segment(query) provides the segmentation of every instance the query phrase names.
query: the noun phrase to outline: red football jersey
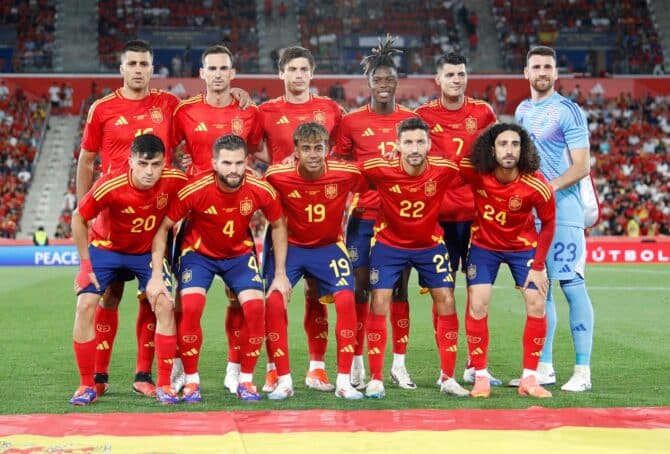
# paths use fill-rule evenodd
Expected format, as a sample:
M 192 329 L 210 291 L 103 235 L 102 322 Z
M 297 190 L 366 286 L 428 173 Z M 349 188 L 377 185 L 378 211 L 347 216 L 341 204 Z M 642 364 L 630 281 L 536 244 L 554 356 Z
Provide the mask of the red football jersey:
M 235 99 L 230 105 L 223 107 L 217 107 L 206 104 L 205 95 L 201 94 L 181 102 L 177 107 L 174 113 L 172 132 L 173 145 L 177 146 L 180 142 L 185 141 L 186 153 L 191 154 L 192 164 L 186 172 L 190 175 L 212 169 L 211 163 L 213 152 L 213 144 L 219 137 L 231 133 L 242 137 L 250 148 L 254 149 L 262 139 L 262 131 L 259 111 L 256 106 L 250 106 L 243 110 L 239 108 L 239 104 Z
M 368 104 L 344 116 L 337 137 L 337 155 L 351 161 L 362 162 L 375 158 L 384 157 L 396 150 L 397 146 L 397 127 L 400 123 L 408 118 L 417 116 L 415 113 L 397 103 L 395 112 L 385 115 L 376 114 Z M 379 214 L 379 197 L 376 190 L 371 190 L 359 196 L 352 211 L 352 215 L 363 219 L 376 220 Z
M 483 101 L 465 96 L 464 105 L 458 110 L 449 110 L 442 104 L 441 97 L 417 108 L 416 112 L 429 126 L 432 145 L 431 153 L 451 160 L 457 163 L 464 157 L 469 155 L 471 147 L 479 134 L 491 124 L 496 123 L 496 116 L 489 104 Z M 471 221 L 475 219 L 474 200 L 471 188 L 466 185 L 446 191 L 440 214 L 440 221 L 445 222 Z
M 298 165 L 274 165 L 269 167 L 265 175 L 266 179 L 279 193 L 288 224 L 288 243 L 302 247 L 319 247 L 343 241 L 342 222 L 345 212 L 348 194 L 364 191 L 367 187 L 367 182 L 363 177 L 359 169 L 350 164 L 329 160 L 326 163 L 326 173 L 314 180 L 305 179 L 298 171 Z
M 429 157 L 427 167 L 423 173 L 415 177 L 408 175 L 402 167 L 399 158 L 389 161 L 379 158 L 367 161 L 363 165 L 363 173 L 377 188 L 380 198 L 381 215 L 374 226 L 375 236 L 373 241 L 378 240 L 385 244 L 395 247 L 411 249 L 420 249 L 432 247 L 443 241 L 443 232 L 438 222 L 440 203 L 448 186 L 454 184 L 461 184 L 457 165 L 446 159 L 435 157 Z
M 337 130 L 342 118 L 342 112 L 340 106 L 334 101 L 326 97 L 312 95 L 308 102 L 298 104 L 287 102 L 284 96 L 267 101 L 260 105 L 261 121 L 272 165 L 280 163 L 294 152 L 293 134 L 297 126 L 306 122 L 316 122 L 322 124 L 329 132 L 333 141 L 337 138 Z
M 225 192 L 218 187 L 216 172 L 206 171 L 192 177 L 189 182 L 178 194 L 177 202 L 171 206 L 167 216 L 175 222 L 187 216 L 182 247 L 182 253 L 193 250 L 214 259 L 230 258 L 251 252 L 255 244 L 249 232 L 250 221 L 255 211 L 260 209 L 271 223 L 283 216 L 281 205 L 276 192 L 268 183 L 247 174 L 243 183 L 233 192 Z
M 89 238 L 92 244 L 100 248 L 131 254 L 143 254 L 151 251 L 151 245 L 155 232 L 167 213 L 169 206 L 175 202 L 177 193 L 187 181 L 185 174 L 176 169 L 165 169 L 155 186 L 147 190 L 140 190 L 133 186 L 129 170 L 105 175 L 101 177 L 79 203 L 78 210 L 82 217 L 87 221 L 95 218 Z
M 465 158 L 460 161 L 459 167 L 463 179 L 469 182 L 474 192 L 477 215 L 472 227 L 471 242 L 476 245 L 494 251 L 521 251 L 537 248 L 533 268 L 542 270 L 554 234 L 555 218 L 555 202 L 553 190 L 539 171 L 531 175 L 521 174 L 513 183 L 501 184 L 493 174 L 480 174 L 476 172 L 469 158 Z M 535 226 L 533 211 L 537 213 L 538 218 L 542 221 L 542 232 L 539 236 Z
M 127 170 L 131 145 L 134 138 L 140 135 L 150 133 L 159 137 L 164 143 L 166 150 L 166 166 L 172 166 L 171 135 L 172 114 L 179 102 L 178 98 L 170 93 L 159 90 L 152 89 L 147 96 L 139 100 L 132 100 L 123 97 L 119 88 L 112 93 L 96 101 L 90 108 L 82 139 L 81 148 L 91 152 L 100 153 L 103 173 L 107 173 Z

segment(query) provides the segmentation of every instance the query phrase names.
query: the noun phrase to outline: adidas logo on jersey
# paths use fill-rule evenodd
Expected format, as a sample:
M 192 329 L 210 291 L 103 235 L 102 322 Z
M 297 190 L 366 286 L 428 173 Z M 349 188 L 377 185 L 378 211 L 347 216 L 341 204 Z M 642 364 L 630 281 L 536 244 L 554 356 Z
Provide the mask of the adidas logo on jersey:
M 115 123 L 115 126 L 126 125 L 128 124 L 128 122 L 125 118 L 124 116 L 120 116 Z
M 128 207 L 122 210 L 121 212 L 125 214 L 134 214 L 135 212 L 135 210 L 130 206 L 128 206 Z
M 301 196 L 298 190 L 294 190 L 287 196 L 290 198 L 297 198 L 297 199 L 301 198 Z
M 445 131 L 439 123 L 435 125 L 431 130 L 432 133 L 439 133 Z
M 374 136 L 375 135 L 374 131 L 370 128 L 369 127 L 363 131 L 362 135 L 363 137 L 367 137 Z
M 214 205 L 212 205 L 204 211 L 207 214 L 217 215 L 218 213 Z
M 277 125 L 284 124 L 288 124 L 290 123 L 287 117 L 286 116 L 282 116 L 276 123 Z
M 339 278 L 341 279 L 337 282 L 336 286 L 347 286 L 348 284 L 347 280 L 344 278 Z
M 477 193 L 481 195 L 482 197 L 486 198 L 488 197 L 486 191 L 484 189 L 480 189 L 476 191 L 478 192 Z
M 205 122 L 200 122 L 195 129 L 195 131 L 201 132 L 205 132 L 209 130 L 208 129 L 204 123 Z
M 586 332 L 588 331 L 586 327 L 581 323 L 572 328 L 572 331 L 575 332 Z
M 560 270 L 559 272 L 562 273 L 571 273 L 572 271 L 571 267 L 567 264 L 565 264 Z
M 401 192 L 400 186 L 397 184 L 393 186 L 389 189 L 392 192 L 400 194 Z

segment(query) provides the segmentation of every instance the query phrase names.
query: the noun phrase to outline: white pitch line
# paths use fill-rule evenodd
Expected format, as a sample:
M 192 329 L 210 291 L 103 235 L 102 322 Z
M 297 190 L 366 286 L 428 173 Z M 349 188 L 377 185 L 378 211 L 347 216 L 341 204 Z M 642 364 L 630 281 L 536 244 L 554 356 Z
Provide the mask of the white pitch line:
M 670 266 L 668 270 L 648 269 L 643 267 L 639 268 L 630 268 L 624 269 L 616 267 L 602 266 L 587 266 L 586 271 L 587 277 L 587 281 L 589 273 L 596 273 L 600 271 L 611 272 L 617 272 L 650 274 L 665 275 L 670 276 Z

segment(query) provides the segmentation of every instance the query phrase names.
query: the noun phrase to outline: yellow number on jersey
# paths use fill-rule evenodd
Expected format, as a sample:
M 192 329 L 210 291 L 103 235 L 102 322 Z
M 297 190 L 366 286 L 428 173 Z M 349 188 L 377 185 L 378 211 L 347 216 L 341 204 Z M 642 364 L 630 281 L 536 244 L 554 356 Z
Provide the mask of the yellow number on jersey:
M 397 146 L 395 141 L 387 141 L 385 142 L 380 142 L 377 148 L 380 152 L 381 155 L 386 158 L 389 153 L 393 153 L 397 150 Z
M 235 233 L 234 226 L 234 221 L 232 220 L 228 220 L 230 221 L 227 221 L 222 230 L 223 233 L 231 238 L 233 237 Z
M 135 137 L 136 137 L 153 132 L 153 128 L 146 128 L 144 129 L 137 129 L 135 133 Z
M 408 200 L 402 200 L 400 203 L 401 208 L 400 211 L 400 217 L 421 218 L 423 215 L 422 211 L 425 207 L 425 203 L 421 201 L 412 202 Z
M 457 145 L 456 156 L 459 156 L 462 150 L 464 145 L 464 141 L 463 139 L 458 137 L 454 137 L 453 139 L 451 140 L 459 145 Z
M 313 223 L 322 222 L 325 220 L 326 214 L 325 206 L 322 204 L 314 204 L 316 205 L 309 204 L 304 210 L 307 211 L 308 218 L 308 222 Z
M 143 231 L 149 231 L 153 230 L 156 224 L 156 216 L 151 214 L 148 218 L 143 218 L 139 217 L 132 220 L 132 224 L 131 233 L 140 233 Z
M 496 213 L 494 207 L 488 204 L 486 204 L 484 208 L 483 218 L 490 221 L 494 221 L 494 220 L 503 226 L 506 224 L 506 211 L 500 211 Z
M 451 269 L 450 264 L 448 253 L 444 255 L 436 254 L 432 260 L 436 265 L 435 269 L 437 273 L 451 273 Z
M 341 258 L 337 260 L 334 259 L 329 262 L 329 268 L 333 269 L 334 274 L 337 278 L 349 276 L 351 272 L 349 261 L 344 258 Z

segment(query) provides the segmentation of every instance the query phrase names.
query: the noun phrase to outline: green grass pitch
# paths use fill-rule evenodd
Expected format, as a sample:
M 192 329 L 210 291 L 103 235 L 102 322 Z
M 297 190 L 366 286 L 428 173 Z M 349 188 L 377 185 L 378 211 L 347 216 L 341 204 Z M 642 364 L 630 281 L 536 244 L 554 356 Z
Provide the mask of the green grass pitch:
M 72 349 L 71 333 L 76 299 L 72 291 L 75 268 L 0 268 L 0 414 L 91 412 L 126 412 L 303 409 L 517 408 L 539 405 L 552 408 L 581 407 L 670 406 L 670 357 L 668 321 L 670 314 L 670 267 L 666 265 L 599 265 L 587 267 L 587 277 L 596 315 L 596 325 L 592 369 L 593 391 L 570 395 L 553 386 L 554 398 L 540 400 L 518 397 L 514 388 L 494 388 L 490 399 L 455 398 L 441 395 L 435 384 L 439 369 L 431 322 L 429 298 L 419 294 L 415 275 L 410 279 L 411 331 L 406 365 L 419 388 L 413 391 L 401 390 L 386 380 L 387 397 L 383 400 L 343 401 L 330 394 L 305 389 L 304 379 L 307 363 L 306 343 L 302 326 L 303 302 L 301 288 L 296 289 L 289 307 L 292 365 L 296 395 L 285 402 L 244 403 L 223 390 L 227 346 L 224 329 L 225 300 L 221 282 L 217 280 L 210 292 L 203 320 L 205 338 L 200 362 L 203 402 L 198 405 L 161 406 L 154 400 L 132 394 L 131 387 L 134 369 L 135 343 L 134 325 L 136 313 L 135 283 L 128 284 L 120 310 L 120 324 L 110 370 L 111 391 L 88 408 L 74 408 L 67 403 L 79 382 Z M 521 369 L 521 337 L 525 312 L 521 295 L 513 288 L 509 271 L 502 269 L 494 291 L 489 322 L 491 333 L 489 370 L 505 382 L 519 374 Z M 554 359 L 560 385 L 569 378 L 575 360 L 567 321 L 567 304 L 559 290 L 556 295 L 559 312 L 559 326 L 556 337 Z M 457 379 L 461 379 L 466 353 L 463 323 L 464 294 L 463 277 L 459 276 L 456 298 L 461 322 Z M 330 378 L 335 379 L 334 311 L 329 310 L 331 325 L 330 347 L 326 360 Z M 263 385 L 265 358 L 259 361 L 255 380 L 258 386 Z M 391 356 L 387 353 L 385 375 L 390 368 Z

